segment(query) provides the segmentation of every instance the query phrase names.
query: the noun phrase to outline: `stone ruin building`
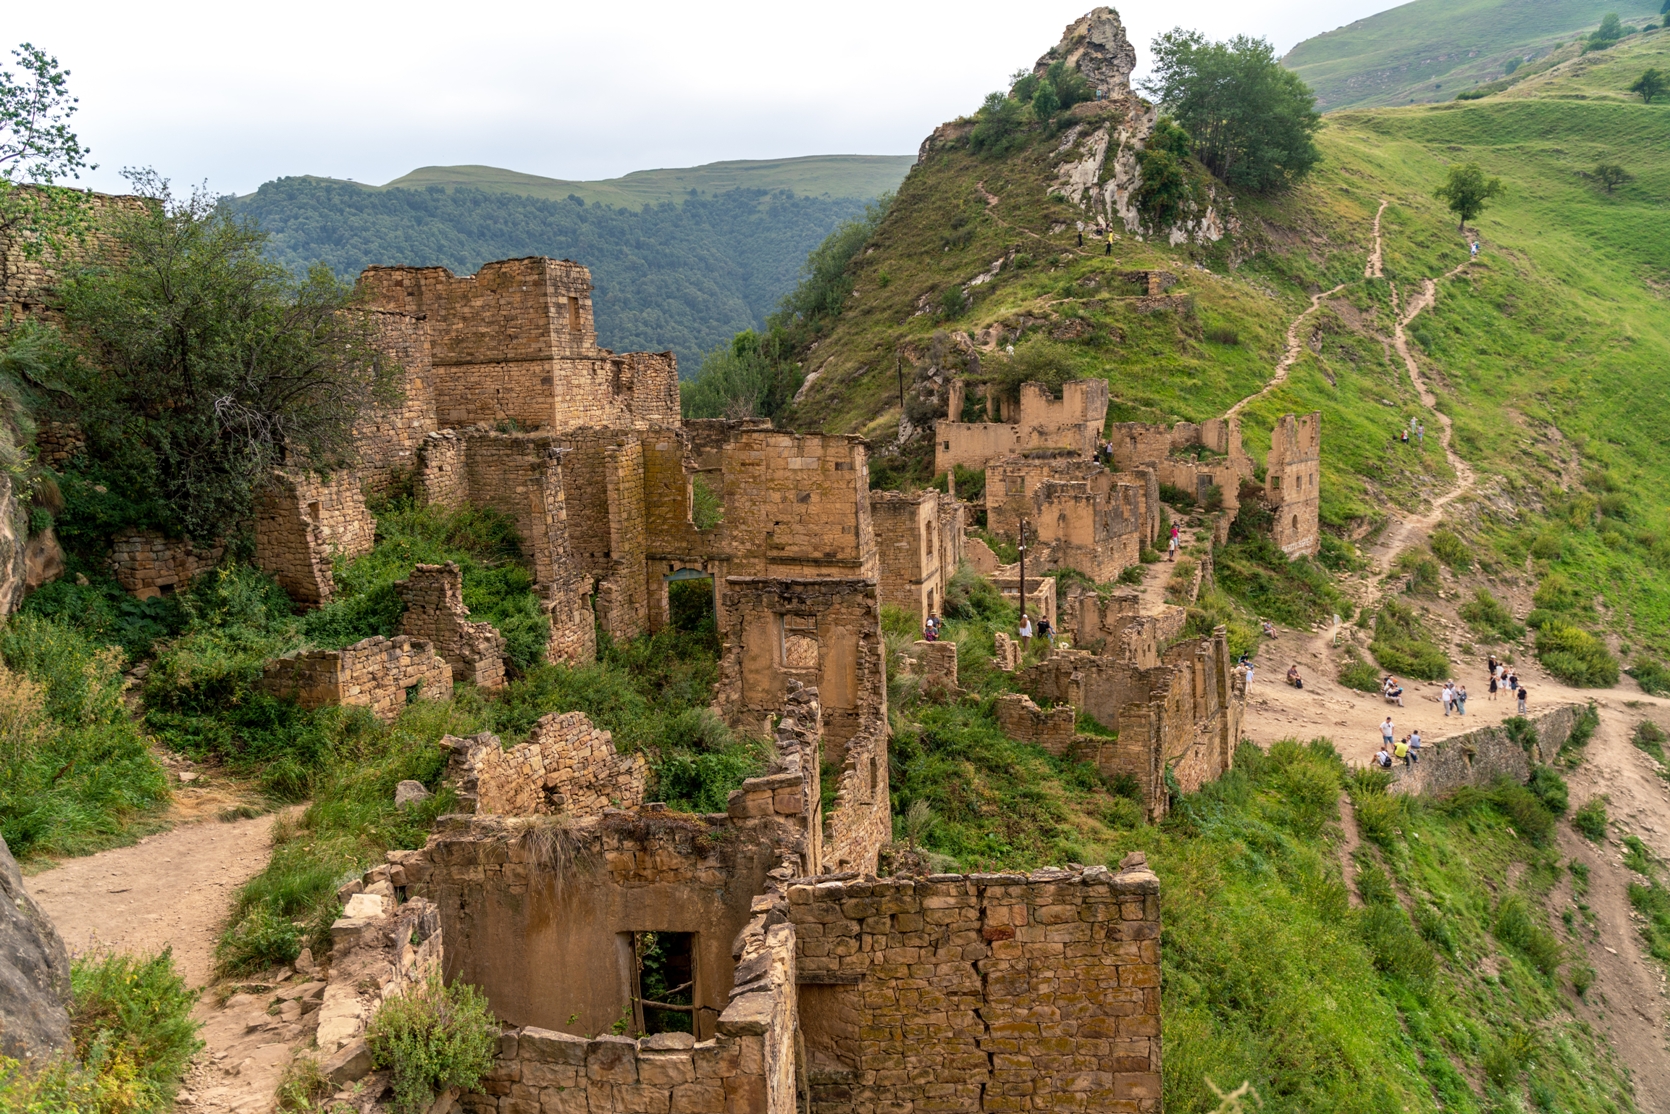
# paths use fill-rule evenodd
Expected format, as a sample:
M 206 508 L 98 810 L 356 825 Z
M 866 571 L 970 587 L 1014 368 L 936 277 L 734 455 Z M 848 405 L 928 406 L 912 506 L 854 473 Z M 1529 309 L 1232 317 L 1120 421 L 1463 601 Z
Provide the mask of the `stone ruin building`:
M 1085 459 L 1093 455 L 1102 432 L 1109 402 L 1109 389 L 1106 380 L 1086 379 L 1064 383 L 1061 398 L 1056 400 L 1045 385 L 1031 382 L 1021 385 L 1018 403 L 1011 406 L 994 386 L 986 386 L 986 411 L 991 420 L 983 422 L 961 422 L 967 387 L 965 380 L 957 379 L 950 383 L 947 418 L 936 422 L 934 472 L 939 475 L 959 465 L 980 471 L 992 461 L 1038 449 L 1070 448 Z
M 876 856 L 887 839 L 885 785 L 844 782 L 831 807 L 820 814 L 820 752 L 828 738 L 818 690 L 783 676 L 770 771 L 735 790 L 724 813 L 686 817 L 643 802 L 643 767 L 623 763 L 607 738 L 576 713 L 546 718 L 528 742 L 505 751 L 494 736 L 447 740 L 467 813 L 445 817 L 422 850 L 400 851 L 344 888 L 316 1039 L 326 1078 L 347 1089 L 372 1072 L 362 1032 L 378 1002 L 435 969 L 481 987 L 504 1026 L 494 1068 L 476 1093 L 454 1096 L 469 1114 L 642 1114 L 776 1114 L 1085 1109 L 1148 1114 L 1160 1111 L 1160 884 L 1139 853 L 1108 867 L 877 879 Z

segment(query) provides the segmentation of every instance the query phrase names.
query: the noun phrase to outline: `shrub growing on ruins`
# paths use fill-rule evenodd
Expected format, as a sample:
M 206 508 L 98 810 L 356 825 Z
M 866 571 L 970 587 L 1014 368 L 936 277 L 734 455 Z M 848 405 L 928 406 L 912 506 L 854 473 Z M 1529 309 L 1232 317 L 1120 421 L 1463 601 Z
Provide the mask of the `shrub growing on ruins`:
M 391 1069 L 395 1114 L 425 1114 L 438 1091 L 455 1085 L 466 1092 L 476 1090 L 481 1080 L 492 1069 L 500 1029 L 481 991 L 460 980 L 446 986 L 437 972 L 423 984 L 382 1002 L 364 1034 L 375 1067 Z
M 1551 766 L 1538 765 L 1533 769 L 1527 786 L 1536 798 L 1552 813 L 1557 816 L 1562 815 L 1567 811 L 1569 803 L 1568 789 L 1564 778 Z
M 87 168 L 87 153 L 68 123 L 77 109 L 77 100 L 68 93 L 68 72 L 60 69 L 57 59 L 27 43 L 12 51 L 18 71 L 0 70 L 0 238 L 10 249 L 0 253 L 0 289 L 9 289 L 17 262 L 24 260 L 52 259 L 86 232 L 89 217 L 84 193 L 58 183 L 78 178 L 80 170 Z
M 86 458 L 109 475 L 113 492 L 140 508 L 161 504 L 169 508 L 162 529 L 206 541 L 229 535 L 250 518 L 254 490 L 272 465 L 336 468 L 353 459 L 353 426 L 366 407 L 398 398 L 398 368 L 373 344 L 374 320 L 355 311 L 358 296 L 321 266 L 300 280 L 263 256 L 266 235 L 218 210 L 214 199 L 198 191 L 182 202 L 171 198 L 166 182 L 147 171 L 129 175 L 142 204 L 111 218 L 112 241 L 94 265 L 77 272 L 60 290 L 68 335 L 82 355 L 67 383 L 68 409 L 87 437 Z

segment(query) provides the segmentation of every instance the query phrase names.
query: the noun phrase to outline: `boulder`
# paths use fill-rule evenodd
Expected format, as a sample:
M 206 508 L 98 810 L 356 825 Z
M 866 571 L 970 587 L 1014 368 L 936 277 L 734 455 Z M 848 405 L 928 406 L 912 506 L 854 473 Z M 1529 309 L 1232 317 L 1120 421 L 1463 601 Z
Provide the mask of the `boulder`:
M 424 787 L 422 783 L 415 780 L 402 780 L 396 787 L 394 803 L 398 807 L 403 807 L 410 804 L 417 803 L 430 799 L 433 795 Z
M 36 1063 L 69 1046 L 70 963 L 67 951 L 54 925 L 24 888 L 22 876 L 4 840 L 0 837 L 0 1055 Z
M 326 1079 L 340 1087 L 360 1079 L 369 1074 L 372 1068 L 372 1056 L 364 1039 L 354 1039 L 330 1056 L 321 1064 L 320 1069 Z
M 31 592 L 61 576 L 65 569 L 65 554 L 51 527 L 29 538 L 24 550 L 25 578 L 24 584 L 25 592 Z

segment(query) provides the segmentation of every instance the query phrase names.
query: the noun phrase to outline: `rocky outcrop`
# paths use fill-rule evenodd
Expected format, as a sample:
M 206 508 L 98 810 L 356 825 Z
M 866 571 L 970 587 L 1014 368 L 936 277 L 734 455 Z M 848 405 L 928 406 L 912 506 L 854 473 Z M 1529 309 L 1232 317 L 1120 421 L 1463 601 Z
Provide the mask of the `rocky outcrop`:
M 69 1040 L 70 963 L 67 951 L 53 923 L 25 890 L 20 872 L 4 840 L 0 837 L 0 1056 L 36 1063 L 67 1047 Z
M 29 523 L 27 508 L 17 495 L 16 484 L 11 476 L 0 474 L 0 620 L 20 606 L 27 592 L 28 571 L 26 557 Z M 10 437 L 6 431 L 0 431 L 0 438 Z
M 1038 60 L 1033 71 L 1041 76 L 1054 61 L 1064 61 L 1083 75 L 1102 99 L 1117 99 L 1131 95 L 1130 77 L 1136 65 L 1137 57 L 1117 12 L 1101 5 L 1067 26 L 1060 42 Z

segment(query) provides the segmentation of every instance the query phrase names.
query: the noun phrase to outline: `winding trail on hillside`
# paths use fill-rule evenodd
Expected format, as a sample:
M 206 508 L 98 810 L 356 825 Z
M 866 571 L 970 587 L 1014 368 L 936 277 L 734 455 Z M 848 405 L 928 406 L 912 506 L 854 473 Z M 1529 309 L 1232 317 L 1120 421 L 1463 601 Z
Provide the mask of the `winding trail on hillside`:
M 1365 279 L 1383 278 L 1383 244 L 1381 234 L 1381 218 L 1389 203 L 1387 199 L 1381 199 L 1373 224 L 1373 247 L 1366 264 L 1364 275 Z
M 1333 288 L 1312 295 L 1309 306 L 1296 316 L 1287 330 L 1285 351 L 1271 378 L 1260 390 L 1238 402 L 1227 411 L 1226 417 L 1236 416 L 1245 407 L 1271 391 L 1285 381 L 1291 369 L 1301 354 L 1302 344 L 1299 335 L 1299 329 L 1304 320 L 1317 310 L 1323 300 L 1344 289 L 1347 284 L 1341 283 Z

